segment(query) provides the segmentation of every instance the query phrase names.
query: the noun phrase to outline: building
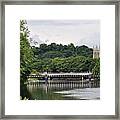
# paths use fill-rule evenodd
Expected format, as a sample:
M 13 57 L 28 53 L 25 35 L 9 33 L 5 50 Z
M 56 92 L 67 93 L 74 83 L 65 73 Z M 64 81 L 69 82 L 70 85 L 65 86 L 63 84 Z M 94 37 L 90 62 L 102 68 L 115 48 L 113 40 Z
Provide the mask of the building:
M 99 46 L 94 47 L 93 45 L 93 59 L 95 59 L 96 57 L 96 59 L 100 58 L 100 48 L 97 47 Z

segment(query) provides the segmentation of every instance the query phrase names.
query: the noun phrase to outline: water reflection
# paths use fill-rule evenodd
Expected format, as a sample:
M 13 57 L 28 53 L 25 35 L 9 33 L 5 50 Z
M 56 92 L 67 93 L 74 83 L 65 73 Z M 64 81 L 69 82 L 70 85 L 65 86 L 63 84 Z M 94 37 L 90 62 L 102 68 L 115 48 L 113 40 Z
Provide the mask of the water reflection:
M 74 83 L 69 84 L 65 83 L 66 84 L 49 84 L 46 86 L 45 84 L 41 84 L 29 85 L 27 87 L 32 96 L 32 98 L 30 99 L 36 100 L 34 99 L 39 100 L 76 100 L 81 99 L 83 100 L 88 99 L 86 100 L 93 99 L 100 99 L 100 88 L 82 88 L 81 90 L 80 86 L 81 88 L 80 84 Z
M 35 86 L 31 85 L 27 87 L 32 96 L 33 101 L 34 99 L 39 100 L 63 100 L 64 98 L 58 93 L 54 93 L 55 91 L 55 89 L 51 89 L 45 86 L 46 85 L 40 86 Z

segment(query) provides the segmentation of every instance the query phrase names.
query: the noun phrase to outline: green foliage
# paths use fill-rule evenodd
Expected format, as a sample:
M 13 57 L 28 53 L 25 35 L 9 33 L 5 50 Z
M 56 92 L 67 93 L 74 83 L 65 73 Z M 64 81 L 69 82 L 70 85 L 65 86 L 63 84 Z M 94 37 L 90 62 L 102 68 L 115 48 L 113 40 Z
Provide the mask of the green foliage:
M 78 46 L 76 47 L 76 51 L 77 55 L 82 56 L 88 57 L 92 58 L 93 52 L 93 50 L 92 49 L 87 47 L 88 46 L 82 45 L 84 46 Z
M 95 59 L 95 65 L 92 70 L 93 75 L 101 74 L 100 73 L 100 59 Z
M 91 72 L 100 74 L 99 73 L 99 62 L 101 62 L 97 59 L 93 59 L 92 56 L 93 50 L 84 45 L 82 46 L 74 46 L 74 44 L 65 45 L 53 43 L 52 43 L 48 45 L 46 44 L 40 44 L 40 46 L 38 47 L 32 47 L 33 52 L 36 59 L 32 65 L 32 69 L 34 69 L 38 72 L 72 72 Z
M 87 47 L 88 46 L 82 45 L 84 46 L 76 46 L 75 48 L 74 44 L 71 43 L 67 45 L 58 44 L 54 43 L 49 44 L 51 45 L 44 44 L 40 44 L 40 46 L 38 47 L 34 47 L 32 48 L 33 50 L 34 55 L 38 58 L 40 59 L 43 58 L 41 59 L 46 58 L 54 58 L 59 57 L 64 58 L 74 56 L 83 56 L 92 58 L 93 49 L 92 51 L 92 49 Z
M 98 62 L 99 64 L 99 61 L 97 60 L 95 60 L 91 58 L 82 56 L 70 56 L 72 57 L 65 58 L 61 58 L 57 57 L 52 59 L 45 58 L 47 59 L 42 59 L 36 62 L 35 61 L 33 65 L 33 69 L 34 69 L 40 72 L 47 72 L 45 71 L 50 72 L 90 72 L 95 71 L 96 69 L 97 64 L 99 66 Z M 99 68 L 98 71 L 95 72 L 99 72 Z M 94 67 L 94 70 L 93 69 Z
M 25 20 L 21 20 L 20 23 L 20 93 L 22 97 L 28 97 L 25 95 L 29 95 L 25 92 L 27 92 L 26 85 L 25 87 L 24 83 L 27 79 L 27 76 L 30 74 L 31 70 L 31 66 L 33 59 L 33 52 L 30 45 L 29 40 L 29 35 L 30 31 L 28 29 L 27 24 Z
M 63 57 L 65 56 L 61 53 L 63 52 L 57 51 L 47 51 L 49 52 L 45 52 L 42 56 L 42 58 L 54 58 L 59 57 Z

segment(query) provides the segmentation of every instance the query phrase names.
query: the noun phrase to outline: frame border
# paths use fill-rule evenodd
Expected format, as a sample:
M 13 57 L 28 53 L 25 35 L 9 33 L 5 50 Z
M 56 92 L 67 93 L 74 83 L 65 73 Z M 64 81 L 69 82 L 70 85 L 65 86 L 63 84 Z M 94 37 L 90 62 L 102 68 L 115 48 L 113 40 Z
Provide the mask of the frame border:
M 46 0 L 44 1 L 2 1 L 1 7 L 2 11 L 1 16 L 1 52 L 0 56 L 1 60 L 0 68 L 1 72 L 0 77 L 1 78 L 0 85 L 1 86 L 0 93 L 0 111 L 1 109 L 0 115 L 0 119 L 119 119 L 119 98 L 119 33 L 120 33 L 119 29 L 120 25 L 119 23 L 120 5 L 120 1 L 118 0 L 99 0 L 101 1 L 93 0 L 94 1 L 88 0 L 76 0 L 78 1 L 70 0 L 61 1 L 53 0 Z M 5 115 L 5 5 L 115 5 L 115 115 Z

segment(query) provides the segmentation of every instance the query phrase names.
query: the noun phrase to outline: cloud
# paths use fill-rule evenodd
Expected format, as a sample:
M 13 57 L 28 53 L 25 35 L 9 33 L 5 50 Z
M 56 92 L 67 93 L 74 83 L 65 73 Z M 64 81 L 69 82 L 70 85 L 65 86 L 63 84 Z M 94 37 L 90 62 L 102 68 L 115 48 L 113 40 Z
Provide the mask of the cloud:
M 40 44 L 44 43 L 41 39 L 40 41 L 39 35 L 34 35 L 30 37 L 30 42 L 31 46 L 38 46 Z
M 92 46 L 97 45 L 99 46 L 100 38 L 100 21 L 98 20 L 29 20 L 28 22 L 28 26 L 30 30 L 30 33 L 32 37 L 32 39 L 38 42 L 38 44 L 46 43 L 49 44 L 54 42 L 58 44 L 67 44 L 72 43 L 76 45 L 80 46 L 84 44 L 90 47 L 94 47 Z
M 100 34 L 98 33 L 93 33 L 77 41 L 75 44 L 78 46 L 82 44 L 85 45 L 89 45 L 89 47 L 91 47 L 92 49 L 92 47 L 97 45 L 98 47 L 100 45 L 99 41 L 100 43 Z

